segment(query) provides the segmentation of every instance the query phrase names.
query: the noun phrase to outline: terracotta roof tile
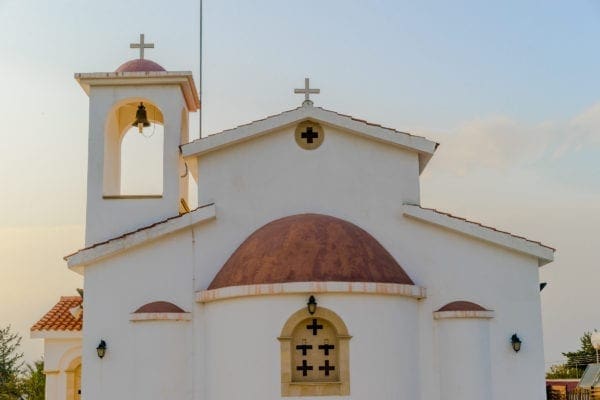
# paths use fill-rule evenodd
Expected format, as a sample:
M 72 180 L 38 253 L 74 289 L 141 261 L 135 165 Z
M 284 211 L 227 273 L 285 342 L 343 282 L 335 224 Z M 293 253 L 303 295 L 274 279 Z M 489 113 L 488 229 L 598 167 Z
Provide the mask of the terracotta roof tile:
M 446 212 L 443 212 L 433 208 L 429 208 L 418 206 L 420 209 L 432 211 L 438 214 L 444 215 L 451 218 L 462 221 L 472 224 L 501 233 L 506 234 L 512 237 L 525 240 L 531 243 L 533 243 L 549 249 L 555 251 L 556 249 L 552 247 L 542 244 L 541 242 L 532 240 L 525 237 L 513 234 L 507 231 L 505 231 L 477 222 L 469 220 L 465 218 L 456 216 Z
M 83 299 L 79 296 L 63 296 L 58 303 L 39 320 L 36 324 L 31 327 L 31 331 L 81 331 L 83 320 L 83 312 L 76 318 L 71 314 L 70 309 L 81 305 Z

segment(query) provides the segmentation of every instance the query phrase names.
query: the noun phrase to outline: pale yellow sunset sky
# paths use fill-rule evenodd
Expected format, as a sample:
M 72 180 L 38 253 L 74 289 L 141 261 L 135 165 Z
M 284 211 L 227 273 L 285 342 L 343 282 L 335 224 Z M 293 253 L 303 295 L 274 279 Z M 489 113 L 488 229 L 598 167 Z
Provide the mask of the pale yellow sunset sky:
M 204 135 L 296 107 L 302 99 L 292 93 L 306 75 L 323 93 L 315 98 L 316 105 L 434 139 L 442 144 L 421 178 L 422 203 L 557 247 L 556 261 L 540 270 L 541 280 L 550 282 L 542 294 L 546 362 L 561 360 L 560 352 L 577 349 L 582 332 L 600 328 L 597 283 L 600 279 L 596 250 L 600 245 L 600 54 L 596 40 L 600 37 L 600 6 L 588 1 L 557 2 L 509 1 L 494 3 L 471 1 L 447 2 L 306 0 L 302 2 L 205 0 L 203 114 Z M 24 338 L 23 347 L 28 361 L 41 357 L 42 340 L 29 340 L 29 327 L 63 295 L 74 295 L 83 278 L 67 269 L 61 257 L 83 246 L 87 157 L 88 98 L 72 77 L 75 72 L 111 71 L 137 54 L 128 47 L 142 31 L 157 46 L 146 55 L 171 70 L 199 70 L 198 0 L 105 1 L 93 8 L 89 2 L 58 0 L 51 2 L 0 0 L 0 114 L 4 122 L 0 135 L 0 326 L 11 324 Z M 198 120 L 194 115 L 192 126 L 197 132 Z

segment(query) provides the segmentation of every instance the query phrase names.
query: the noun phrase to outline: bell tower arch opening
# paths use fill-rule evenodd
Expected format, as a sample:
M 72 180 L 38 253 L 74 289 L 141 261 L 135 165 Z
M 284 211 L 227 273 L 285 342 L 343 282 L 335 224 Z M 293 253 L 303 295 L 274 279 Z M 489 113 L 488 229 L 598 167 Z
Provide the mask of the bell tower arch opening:
M 147 99 L 127 99 L 116 104 L 108 114 L 105 129 L 104 142 L 103 191 L 104 196 L 161 196 L 163 192 L 164 124 L 163 113 L 154 103 Z

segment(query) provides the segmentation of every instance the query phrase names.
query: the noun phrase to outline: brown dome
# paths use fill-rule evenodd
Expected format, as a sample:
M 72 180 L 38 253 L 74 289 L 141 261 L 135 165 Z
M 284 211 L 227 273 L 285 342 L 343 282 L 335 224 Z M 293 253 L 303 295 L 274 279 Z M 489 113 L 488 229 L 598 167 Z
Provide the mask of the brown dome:
M 134 59 L 126 62 L 117 68 L 116 72 L 145 72 L 162 71 L 166 70 L 161 66 L 155 62 L 150 60 L 144 59 Z
M 146 304 L 137 309 L 134 313 L 185 313 L 185 311 L 176 305 L 172 303 L 164 301 L 157 301 L 150 303 Z
M 475 303 L 467 301 L 455 301 L 450 303 L 449 303 L 444 306 L 438 310 L 439 312 L 450 311 L 490 311 Z
M 370 234 L 353 224 L 334 217 L 316 214 L 302 214 L 283 218 L 269 223 L 260 228 L 247 238 L 223 266 L 210 285 L 208 290 L 231 286 L 295 282 L 324 282 L 328 281 L 393 283 L 413 285 L 412 281 L 402 268 L 394 259 Z

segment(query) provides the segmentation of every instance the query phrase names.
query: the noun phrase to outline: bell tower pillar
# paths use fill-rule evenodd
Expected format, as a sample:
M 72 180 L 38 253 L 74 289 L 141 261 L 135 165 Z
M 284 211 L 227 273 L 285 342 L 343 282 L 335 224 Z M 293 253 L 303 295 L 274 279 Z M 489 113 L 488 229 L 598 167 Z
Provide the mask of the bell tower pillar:
M 151 60 L 140 58 L 124 63 L 115 72 L 99 73 L 76 73 L 75 78 L 89 97 L 89 130 L 86 221 L 86 245 L 97 243 L 167 218 L 173 217 L 188 210 L 188 180 L 191 176 L 180 152 L 180 145 L 187 143 L 189 139 L 188 124 L 188 114 L 200 109 L 200 100 L 190 71 L 170 72 Z M 162 192 L 153 195 L 124 193 L 121 187 L 122 149 L 123 136 L 132 129 L 136 132 L 147 129 L 153 129 L 153 125 L 161 125 L 163 134 L 162 159 Z M 143 58 L 144 43 L 142 39 L 140 51 Z

